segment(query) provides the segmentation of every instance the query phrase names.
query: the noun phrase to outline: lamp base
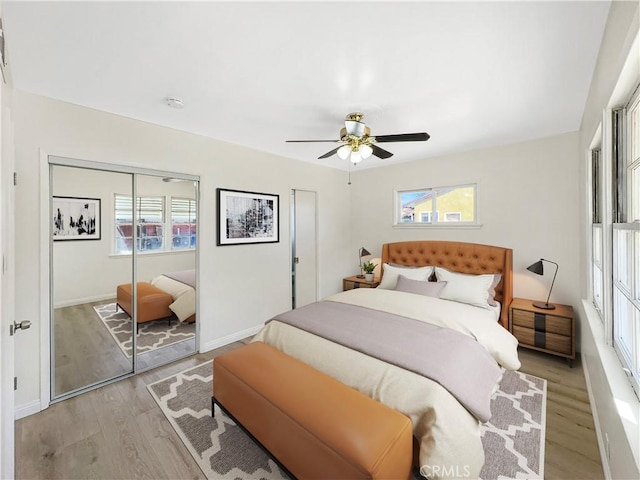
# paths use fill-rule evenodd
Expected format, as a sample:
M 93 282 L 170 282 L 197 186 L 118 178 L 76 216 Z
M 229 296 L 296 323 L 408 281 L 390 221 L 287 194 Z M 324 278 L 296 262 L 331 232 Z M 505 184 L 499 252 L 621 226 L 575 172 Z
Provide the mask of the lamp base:
M 552 310 L 556 308 L 555 305 L 547 303 L 536 302 L 532 302 L 533 306 L 540 309 L 548 310 Z
M 356 274 L 356 278 L 360 278 L 364 279 L 365 277 L 365 275 L 361 274 L 357 275 Z

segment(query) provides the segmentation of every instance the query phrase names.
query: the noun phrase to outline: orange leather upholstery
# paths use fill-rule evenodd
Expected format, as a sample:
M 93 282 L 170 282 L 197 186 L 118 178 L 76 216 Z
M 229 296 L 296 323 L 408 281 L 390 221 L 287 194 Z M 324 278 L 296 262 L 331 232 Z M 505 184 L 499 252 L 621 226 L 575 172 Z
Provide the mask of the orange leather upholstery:
M 214 400 L 227 410 L 298 479 L 409 479 L 412 462 L 412 426 L 409 418 L 295 359 L 261 342 L 255 342 L 214 358 Z
M 169 304 L 173 303 L 173 299 L 170 294 L 146 282 L 137 282 L 137 319 L 138 323 L 142 323 L 163 318 L 170 317 L 173 313 L 169 308 Z M 132 303 L 132 284 L 124 284 L 117 286 L 117 304 L 132 317 Z
M 496 300 L 502 304 L 500 323 L 508 329 L 508 309 L 513 298 L 512 281 L 512 249 L 494 246 L 470 243 L 449 241 L 407 241 L 384 244 L 382 248 L 382 263 L 392 263 L 410 266 L 438 266 L 455 272 L 473 274 L 481 274 L 498 273 L 502 275 L 502 279 L 496 288 Z

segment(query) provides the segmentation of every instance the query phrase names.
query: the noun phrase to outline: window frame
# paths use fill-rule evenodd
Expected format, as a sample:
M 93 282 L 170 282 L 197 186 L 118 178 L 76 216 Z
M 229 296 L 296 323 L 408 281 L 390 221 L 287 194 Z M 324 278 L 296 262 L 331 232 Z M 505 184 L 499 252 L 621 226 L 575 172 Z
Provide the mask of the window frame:
M 591 235 L 589 240 L 592 273 L 590 294 L 597 311 L 595 268 L 600 267 L 602 274 L 602 288 L 604 300 L 599 313 L 604 323 L 605 337 L 618 358 L 620 365 L 636 395 L 640 398 L 640 178 L 634 178 L 640 171 L 640 133 L 636 127 L 640 120 L 640 85 L 639 83 L 622 107 L 612 106 L 604 111 L 604 130 L 599 142 L 602 146 L 599 177 L 601 198 L 598 205 L 594 204 L 594 178 L 589 178 L 591 202 L 589 214 Z M 600 219 L 593 211 L 600 206 Z M 597 145 L 588 152 L 593 163 L 592 152 Z M 602 250 L 597 251 L 600 242 Z M 595 172 L 591 169 L 591 177 Z
M 460 184 L 407 189 L 396 189 L 393 191 L 394 199 L 394 206 L 392 227 L 397 228 L 476 228 L 481 227 L 479 220 L 478 195 L 478 182 L 467 182 Z M 402 211 L 401 194 L 433 191 L 432 192 L 445 189 L 455 190 L 456 189 L 473 188 L 473 221 L 444 221 L 446 214 L 452 212 L 443 212 L 438 203 L 438 195 L 433 198 L 430 218 L 430 222 L 402 222 Z M 459 210 L 453 213 L 461 213 Z
M 191 241 L 189 246 L 185 248 L 173 248 L 173 199 L 187 200 L 194 203 L 194 220 L 195 232 L 197 232 L 198 198 L 190 198 L 182 196 L 160 195 L 152 194 L 145 194 L 143 195 L 137 195 L 136 199 L 149 198 L 161 198 L 162 210 L 162 221 L 154 223 L 160 223 L 162 231 L 162 248 L 137 249 L 137 255 L 149 255 L 183 253 L 196 250 L 196 243 Z M 117 233 L 118 224 L 117 217 L 117 197 L 125 197 L 131 199 L 132 195 L 118 193 L 114 193 L 112 199 L 113 224 L 111 230 L 112 239 L 111 246 L 111 256 L 130 256 L 133 252 L 132 250 L 126 251 L 118 250 L 119 238 L 131 238 L 130 244 L 133 245 L 133 220 L 132 223 L 132 237 L 119 237 Z M 145 224 L 137 218 L 136 224 L 138 232 L 142 230 Z M 134 213 L 139 211 L 137 207 L 138 200 L 136 202 L 136 210 L 133 209 L 133 201 L 130 214 L 132 218 Z M 136 246 L 140 244 L 142 237 L 137 235 Z

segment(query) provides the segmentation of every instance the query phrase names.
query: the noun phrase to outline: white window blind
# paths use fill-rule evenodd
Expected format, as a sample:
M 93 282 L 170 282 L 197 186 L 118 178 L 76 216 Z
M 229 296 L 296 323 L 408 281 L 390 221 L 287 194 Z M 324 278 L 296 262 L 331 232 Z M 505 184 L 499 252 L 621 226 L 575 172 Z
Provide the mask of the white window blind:
M 171 243 L 172 249 L 184 249 L 195 248 L 196 244 L 196 201 L 192 199 L 180 198 L 171 198 Z

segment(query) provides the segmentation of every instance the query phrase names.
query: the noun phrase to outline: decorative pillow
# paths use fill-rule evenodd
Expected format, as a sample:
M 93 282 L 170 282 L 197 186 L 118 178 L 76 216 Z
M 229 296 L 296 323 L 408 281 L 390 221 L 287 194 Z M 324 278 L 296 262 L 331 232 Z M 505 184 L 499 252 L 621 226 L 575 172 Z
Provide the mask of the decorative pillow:
M 489 306 L 489 292 L 495 280 L 495 275 L 491 274 L 475 275 L 452 272 L 440 267 L 435 268 L 437 280 L 448 282 L 440 294 L 440 298 L 459 302 L 481 307 L 485 307 Z
M 403 275 L 399 275 L 397 279 L 395 290 L 421 295 L 437 298 L 439 298 L 442 291 L 446 284 L 446 282 L 433 282 L 417 280 L 412 280 Z
M 386 263 L 383 266 L 383 273 L 382 280 L 378 288 L 385 289 L 395 289 L 397 281 L 399 275 L 402 275 L 409 279 L 416 280 L 427 281 L 433 270 L 434 266 L 417 267 L 419 268 L 411 267 L 406 267 L 392 266 Z
M 495 307 L 500 306 L 499 301 L 498 303 L 495 299 L 495 289 L 499 283 L 501 279 L 502 275 L 500 274 L 493 274 L 494 279 L 489 289 L 488 304 L 493 307 Z

